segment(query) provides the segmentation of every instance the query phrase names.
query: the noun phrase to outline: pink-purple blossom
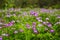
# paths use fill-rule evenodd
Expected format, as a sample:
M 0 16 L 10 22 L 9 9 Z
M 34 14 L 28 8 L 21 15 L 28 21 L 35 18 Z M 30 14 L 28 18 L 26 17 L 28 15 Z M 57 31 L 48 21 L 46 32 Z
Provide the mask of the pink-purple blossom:
M 26 26 L 29 30 L 30 29 L 30 25 L 28 24 L 26 24 Z
M 48 9 L 44 9 L 44 8 L 39 11 L 41 12 L 49 12 L 49 10 Z
M 41 17 L 38 17 L 35 19 L 39 21 L 37 22 L 43 22 L 41 19 Z
M 31 10 L 30 15 L 34 15 L 34 13 L 36 12 L 32 11 Z
M 2 40 L 2 37 L 0 37 L 0 40 Z
M 52 24 L 50 23 L 47 24 L 48 27 L 52 27 Z
M 38 33 L 38 30 L 37 32 L 36 27 L 32 27 L 32 29 L 34 33 Z
M 60 18 L 60 16 L 57 16 L 57 18 Z
M 33 22 L 33 25 L 36 25 L 36 22 Z
M 34 13 L 34 17 L 35 15 L 37 18 L 38 14 L 39 13 Z
M 6 17 L 11 17 L 12 15 L 11 14 L 7 14 Z
M 39 16 L 38 18 L 37 16 L 36 20 L 40 20 Z
M 3 25 L 7 26 L 14 26 L 12 25 L 16 22 L 14 21 L 12 21 L 6 24 Z
M 32 27 L 32 30 L 36 30 L 36 27 Z
M 32 25 L 34 27 L 36 27 L 36 22 L 33 22 Z
M 54 13 L 54 10 L 51 10 L 42 8 L 40 11 L 40 12 L 47 13 Z
M 5 26 L 12 26 L 14 24 L 8 23 L 10 24 L 5 24 Z
M 35 32 L 33 33 L 38 33 L 38 31 L 36 30 L 32 30 Z
M 38 15 L 38 13 L 34 11 L 31 11 L 30 14 L 33 15 L 37 17 Z
M 51 33 L 55 32 L 53 31 L 55 30 L 50 30 Z
M 18 30 L 21 32 L 24 32 L 23 29 Z
M 46 22 L 42 22 L 42 24 L 46 25 L 47 23 Z

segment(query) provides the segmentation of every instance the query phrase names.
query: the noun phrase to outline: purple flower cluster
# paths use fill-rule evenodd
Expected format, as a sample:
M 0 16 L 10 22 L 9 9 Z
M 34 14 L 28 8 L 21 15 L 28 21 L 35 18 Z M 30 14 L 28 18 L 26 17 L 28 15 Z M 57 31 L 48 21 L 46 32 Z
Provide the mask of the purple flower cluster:
M 37 22 L 43 22 L 41 19 L 41 17 L 38 17 L 35 19 L 39 21 Z
M 3 24 L 6 26 L 12 26 L 13 25 L 15 21 L 12 21 L 7 24 Z
M 28 24 L 26 24 L 27 29 L 30 29 L 30 25 Z
M 33 22 L 32 24 L 32 28 L 33 32 L 37 34 L 38 32 L 36 29 L 36 22 Z
M 43 22 L 41 23 L 51 28 L 52 26 L 52 24 L 48 22 Z
M 52 24 L 50 23 L 47 24 L 48 27 L 52 27 Z
M 46 25 L 47 23 L 46 22 L 42 22 L 42 24 Z
M 37 32 L 36 27 L 32 27 L 32 29 L 34 33 L 38 33 L 38 30 Z
M 16 30 L 15 29 L 14 34 L 17 34 L 19 32 L 24 32 L 24 30 L 22 29 L 18 30 Z
M 54 11 L 55 10 L 50 10 L 42 8 L 40 11 L 40 12 L 47 13 L 53 13 Z
M 51 33 L 55 32 L 53 31 L 55 30 L 50 30 Z
M 6 17 L 11 17 L 12 15 L 11 14 L 7 14 Z
M 60 16 L 57 16 L 57 18 L 60 18 Z
M 25 31 L 21 29 L 18 31 L 23 32 Z
M 37 17 L 38 15 L 38 13 L 33 11 L 31 11 L 30 14 L 33 15 Z
M 32 25 L 34 27 L 36 27 L 36 22 L 33 22 Z
M 1 36 L 0 39 L 1 40 L 3 40 Z
M 33 32 L 37 34 L 38 32 L 36 29 L 36 22 L 33 22 L 32 25 L 32 28 Z M 26 24 L 27 29 L 30 29 L 31 27 L 29 24 Z

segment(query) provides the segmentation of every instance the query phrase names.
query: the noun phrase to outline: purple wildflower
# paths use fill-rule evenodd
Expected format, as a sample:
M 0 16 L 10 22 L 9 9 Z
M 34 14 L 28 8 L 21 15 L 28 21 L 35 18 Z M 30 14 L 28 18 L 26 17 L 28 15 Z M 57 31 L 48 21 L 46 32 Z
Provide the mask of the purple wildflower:
M 15 24 L 14 23 L 16 22 L 14 20 L 9 23 Z
M 32 30 L 35 32 L 33 33 L 38 33 L 38 31 L 36 30 Z
M 36 25 L 36 22 L 33 22 L 33 25 Z
M 55 32 L 53 31 L 55 30 L 50 30 L 51 33 Z
M 7 36 L 9 36 L 9 34 L 4 35 Z
M 0 40 L 2 40 L 2 37 L 0 37 Z
M 42 20 L 38 20 L 38 22 L 44 22 Z
M 28 16 L 27 13 L 28 12 L 24 12 L 23 14 L 24 16 Z
M 6 26 L 10 26 L 8 24 L 4 24 Z
M 12 15 L 11 14 L 7 14 L 6 17 L 11 17 Z
M 48 23 L 44 22 L 42 23 L 45 25 Z
M 32 30 L 36 30 L 36 28 L 34 27 L 32 27 Z
M 36 20 L 40 20 L 39 16 L 37 19 L 36 17 Z
M 31 11 L 30 14 L 33 15 L 37 17 L 38 15 L 38 13 L 33 11 Z
M 26 24 L 26 26 L 29 30 L 30 29 L 30 25 L 28 24 Z
M 57 18 L 60 18 L 60 16 L 57 16 Z
M 34 13 L 34 17 L 35 15 L 37 18 L 38 14 L 39 13 Z
M 41 9 L 40 12 L 50 12 L 46 9 Z
M 12 26 L 13 25 L 15 21 L 12 21 L 7 24 L 3 24 L 6 26 Z
M 41 17 L 37 17 L 36 20 L 39 20 L 37 21 L 42 22 Z
M 48 13 L 54 13 L 54 10 L 44 9 L 44 8 L 39 11 L 42 12 L 45 13 L 43 12 Z
M 36 12 L 32 11 L 31 10 L 30 15 L 34 15 L 34 13 Z
M 50 23 L 47 24 L 48 27 L 52 27 L 52 24 Z
M 8 23 L 10 24 L 5 24 L 5 26 L 12 26 L 14 24 Z
M 20 32 L 23 32 L 22 28 L 21 30 L 20 28 Z
M 34 28 L 36 26 L 36 22 L 33 22 L 32 25 Z

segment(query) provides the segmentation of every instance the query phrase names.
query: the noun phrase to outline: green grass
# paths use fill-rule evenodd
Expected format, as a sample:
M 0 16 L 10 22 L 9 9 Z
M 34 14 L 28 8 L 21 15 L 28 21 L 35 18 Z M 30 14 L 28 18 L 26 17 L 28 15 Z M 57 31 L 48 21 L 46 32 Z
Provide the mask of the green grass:
M 5 12 L 2 13 L 2 12 L 0 12 L 0 16 L 2 18 L 4 24 L 1 26 L 2 28 L 0 29 L 0 36 L 2 36 L 3 40 L 60 40 L 60 24 L 56 24 L 57 22 L 60 22 L 60 18 L 57 18 L 57 15 L 60 15 L 60 11 L 54 12 L 54 13 L 41 13 L 41 12 L 39 12 L 39 9 L 38 10 L 35 10 L 36 13 L 36 11 L 39 12 L 38 14 L 38 17 L 41 17 L 41 19 L 43 22 L 48 22 L 52 24 L 52 27 L 51 28 L 46 25 L 43 24 L 37 20 L 36 20 L 37 17 L 35 17 L 34 15 L 30 15 L 30 11 L 31 9 L 21 9 L 19 12 L 10 12 L 11 15 L 13 16 L 10 16 L 10 17 L 6 17 L 6 14 L 9 14 Z M 38 32 L 37 34 L 33 32 L 32 27 L 33 26 L 33 22 L 36 22 L 36 28 Z M 9 26 L 7 27 L 7 26 L 4 26 L 4 24 L 8 23 L 7 24 L 13 20 L 16 22 L 12 26 Z M 31 28 L 29 29 L 26 27 L 26 24 L 29 24 Z M 6 33 L 9 34 L 9 36 L 3 36 L 2 34 Z M 53 29 L 54 31 L 53 33 L 50 32 L 51 29 Z M 17 29 L 18 33 L 15 34 L 14 31 L 16 31 Z M 27 13 L 27 15 L 22 14 L 25 12 Z M 23 30 L 23 32 L 20 32 L 20 29 L 22 29 Z M 38 24 L 42 24 L 42 26 L 38 26 Z M 49 20 L 46 20 L 46 18 L 49 18 Z M 16 16 L 13 15 L 13 14 L 16 14 Z M 48 30 L 45 30 L 46 27 Z M 56 15 L 56 14 L 58 14 Z M 4 15 L 2 16 L 2 15 Z M 0 20 L 0 21 L 2 21 Z M 32 10 L 33 10 L 33 9 Z M 20 15 L 20 16 L 19 16 Z M 56 24 L 56 25 L 55 24 Z

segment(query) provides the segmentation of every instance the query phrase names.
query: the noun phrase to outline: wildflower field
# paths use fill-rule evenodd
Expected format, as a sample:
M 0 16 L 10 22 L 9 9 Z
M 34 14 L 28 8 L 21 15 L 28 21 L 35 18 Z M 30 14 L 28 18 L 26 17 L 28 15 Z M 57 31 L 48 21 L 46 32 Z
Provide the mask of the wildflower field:
M 19 9 L 21 8 L 17 9 L 10 8 L 10 9 L 5 10 L 1 12 L 0 10 L 0 40 L 60 40 L 60 9 L 48 9 L 40 8 L 42 9 L 38 8 L 33 8 L 35 9 L 27 8 L 23 8 Z

